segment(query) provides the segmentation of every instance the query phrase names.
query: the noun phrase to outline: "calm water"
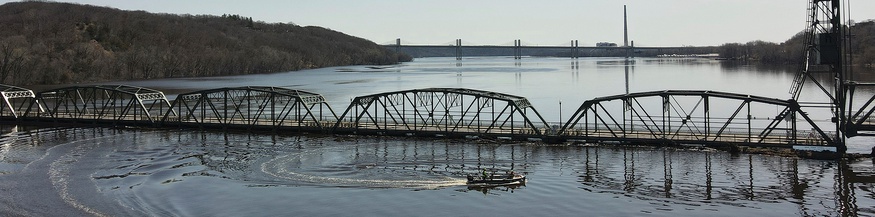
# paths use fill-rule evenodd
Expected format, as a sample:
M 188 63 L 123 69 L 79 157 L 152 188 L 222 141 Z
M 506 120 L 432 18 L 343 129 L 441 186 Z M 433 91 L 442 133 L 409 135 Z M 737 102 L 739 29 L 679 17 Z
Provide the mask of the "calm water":
M 707 149 L 683 150 L 645 147 L 577 146 L 549 146 L 541 144 L 396 138 L 340 136 L 336 137 L 102 128 L 34 128 L 2 126 L 0 140 L 0 215 L 195 216 L 333 216 L 341 215 L 392 216 L 474 216 L 491 215 L 626 216 L 637 215 L 672 216 L 702 216 L 875 215 L 875 204 L 873 162 L 869 159 L 853 162 L 822 161 L 759 155 L 735 155 Z M 461 87 L 526 96 L 549 122 L 559 122 L 562 115 L 570 115 L 585 99 L 625 93 L 627 85 L 630 92 L 670 89 L 713 90 L 785 98 L 794 73 L 785 70 L 721 64 L 715 61 L 691 59 L 638 59 L 632 64 L 613 57 L 575 60 L 559 58 L 535 58 L 520 60 L 492 57 L 466 59 L 459 63 L 451 58 L 429 58 L 387 68 L 352 66 L 263 75 L 193 79 L 172 79 L 130 82 L 126 84 L 155 88 L 171 95 L 195 90 L 231 86 L 280 86 L 322 93 L 335 110 L 343 110 L 354 96 L 398 90 L 434 87 Z M 473 189 L 464 186 L 464 175 L 484 169 L 511 170 L 528 174 L 530 180 L 525 186 Z M 875 142 L 870 139 L 852 139 L 851 152 L 867 152 Z M 816 89 L 807 88 L 803 100 L 817 101 Z

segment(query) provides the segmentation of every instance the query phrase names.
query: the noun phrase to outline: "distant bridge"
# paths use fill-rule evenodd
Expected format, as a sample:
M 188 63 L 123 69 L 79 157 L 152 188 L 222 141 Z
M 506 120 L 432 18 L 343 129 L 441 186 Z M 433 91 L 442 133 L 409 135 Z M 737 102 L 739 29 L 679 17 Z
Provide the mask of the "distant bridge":
M 575 41 L 571 41 L 570 46 L 553 46 L 523 45 L 517 40 L 514 45 L 510 46 L 504 45 L 462 45 L 461 43 L 454 45 L 404 45 L 400 44 L 388 45 L 382 45 L 386 48 L 409 54 L 415 57 L 455 57 L 458 59 L 468 56 L 512 56 L 518 59 L 524 56 L 566 56 L 571 58 L 575 58 L 591 56 L 655 56 L 663 54 L 707 54 L 716 52 L 716 47 L 712 46 L 700 47 L 691 47 L 687 46 L 677 47 L 668 46 L 664 47 L 644 47 L 624 46 L 581 46 Z
M 568 46 L 553 46 L 547 45 L 543 46 L 535 45 L 515 46 L 499 45 L 464 45 L 460 46 L 450 45 L 382 45 L 388 48 L 400 47 L 403 48 L 449 48 L 453 49 L 459 47 L 466 49 L 484 48 L 487 49 L 506 49 L 511 50 L 516 48 L 529 49 L 545 49 L 566 50 L 570 50 L 575 48 L 579 49 L 602 50 L 623 50 L 627 49 L 644 50 L 669 50 L 692 49 L 698 47 L 674 47 L 670 46 L 662 47 L 633 47 L 611 46 L 584 46 L 580 47 Z
M 121 85 L 74 86 L 28 94 L 26 89 L 4 85 L 3 102 L 0 119 L 7 123 L 28 124 L 50 124 L 65 123 L 107 126 L 134 126 L 182 129 L 210 129 L 347 134 L 524 140 L 607 142 L 651 144 L 697 144 L 711 146 L 739 145 L 746 146 L 790 147 L 798 145 L 824 147 L 839 147 L 843 145 L 832 138 L 834 133 L 821 130 L 795 101 L 709 91 L 687 91 L 671 90 L 602 97 L 583 102 L 573 116 L 559 124 L 548 123 L 525 97 L 487 91 L 457 88 L 433 88 L 396 91 L 356 97 L 339 117 L 321 95 L 311 92 L 275 87 L 239 87 L 204 90 L 181 94 L 174 100 L 168 100 L 160 90 Z M 860 129 L 871 129 L 873 123 L 863 121 Z

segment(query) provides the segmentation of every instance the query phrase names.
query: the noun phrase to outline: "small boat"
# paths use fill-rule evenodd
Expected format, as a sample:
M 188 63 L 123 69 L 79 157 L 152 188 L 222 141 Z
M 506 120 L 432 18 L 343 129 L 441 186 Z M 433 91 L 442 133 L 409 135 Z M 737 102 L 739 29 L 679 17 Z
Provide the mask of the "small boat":
M 473 175 L 471 174 L 467 175 L 467 180 L 466 184 L 469 186 L 497 186 L 514 185 L 518 185 L 525 184 L 526 178 L 524 175 L 511 172 L 506 174 L 477 175 Z

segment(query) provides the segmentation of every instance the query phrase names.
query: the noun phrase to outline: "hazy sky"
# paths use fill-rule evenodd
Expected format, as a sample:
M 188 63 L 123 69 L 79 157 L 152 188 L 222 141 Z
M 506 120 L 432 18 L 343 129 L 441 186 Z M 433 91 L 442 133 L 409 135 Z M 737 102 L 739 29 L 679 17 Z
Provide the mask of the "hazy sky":
M 279 0 L 76 0 L 77 3 L 112 7 L 127 10 L 141 10 L 160 13 L 189 14 L 238 14 L 267 22 L 293 23 L 304 26 L 321 26 L 370 40 L 380 44 L 393 43 L 396 38 L 401 38 L 404 44 L 452 44 L 457 37 L 466 44 L 512 45 L 514 39 L 521 39 L 525 45 L 565 45 L 575 38 L 588 47 L 602 41 L 623 44 L 623 4 L 628 6 L 629 37 L 639 46 L 719 45 L 728 42 L 744 42 L 755 40 L 782 42 L 803 29 L 805 24 L 807 0 L 556 0 L 544 1 L 522 0 L 432 0 L 313 0 L 309 1 Z M 850 0 L 850 18 L 857 21 L 875 19 L 875 0 Z

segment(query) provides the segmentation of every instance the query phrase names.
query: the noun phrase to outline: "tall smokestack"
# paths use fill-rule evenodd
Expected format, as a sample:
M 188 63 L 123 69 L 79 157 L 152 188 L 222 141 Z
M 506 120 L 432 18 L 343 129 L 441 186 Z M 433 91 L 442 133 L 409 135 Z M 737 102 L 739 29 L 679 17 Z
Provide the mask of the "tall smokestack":
M 624 47 L 628 47 L 628 33 L 627 22 L 626 5 L 624 5 Z

